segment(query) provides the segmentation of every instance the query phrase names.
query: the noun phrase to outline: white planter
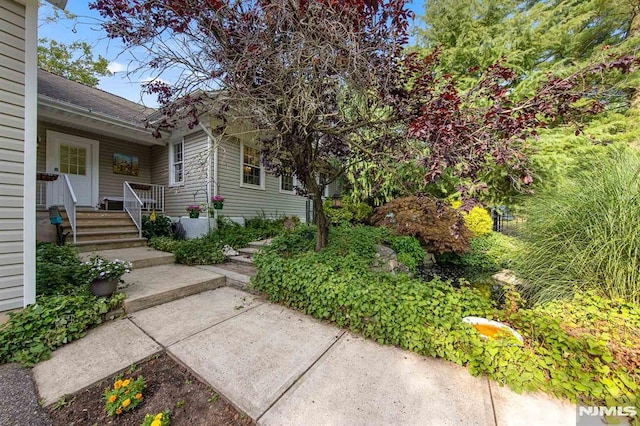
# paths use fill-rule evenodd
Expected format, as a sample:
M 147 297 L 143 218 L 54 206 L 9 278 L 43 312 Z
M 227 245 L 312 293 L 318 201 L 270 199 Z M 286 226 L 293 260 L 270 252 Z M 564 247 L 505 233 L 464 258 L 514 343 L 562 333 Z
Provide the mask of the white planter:
M 206 217 L 192 218 L 187 217 L 189 216 L 184 216 L 174 220 L 180 222 L 185 231 L 185 235 L 186 239 L 193 239 L 205 235 L 209 232 L 209 229 L 215 229 L 215 219 Z

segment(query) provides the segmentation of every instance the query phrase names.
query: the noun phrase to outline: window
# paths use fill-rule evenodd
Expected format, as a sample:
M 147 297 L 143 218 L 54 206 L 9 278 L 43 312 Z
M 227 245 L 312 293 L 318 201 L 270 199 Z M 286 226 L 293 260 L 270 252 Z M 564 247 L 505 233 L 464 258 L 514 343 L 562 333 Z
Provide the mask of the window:
M 170 168 L 169 172 L 170 178 L 170 185 L 180 185 L 184 183 L 184 140 L 176 143 L 171 144 L 169 149 L 170 163 Z
M 242 163 L 241 178 L 241 186 L 248 187 L 258 187 L 264 190 L 264 171 L 261 165 L 260 158 L 260 153 L 258 149 L 241 143 L 241 159 Z
M 80 175 L 86 175 L 86 162 L 87 152 L 86 148 L 60 144 L 60 172 L 65 174 Z
M 298 184 L 297 180 L 294 176 L 290 175 L 284 175 L 280 177 L 280 192 L 293 193 L 295 192 L 294 189 Z
M 329 198 L 329 185 L 328 183 L 329 179 L 329 175 L 325 173 L 320 173 L 319 178 L 319 184 L 323 187 L 322 190 L 322 196 L 326 198 Z

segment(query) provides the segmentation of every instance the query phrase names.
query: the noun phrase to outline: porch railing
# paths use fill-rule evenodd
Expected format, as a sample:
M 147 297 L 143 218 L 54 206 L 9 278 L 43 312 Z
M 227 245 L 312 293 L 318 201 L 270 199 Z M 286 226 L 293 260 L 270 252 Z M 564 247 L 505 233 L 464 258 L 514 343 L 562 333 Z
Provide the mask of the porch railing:
M 139 232 L 139 238 L 141 238 L 142 214 L 141 215 L 143 204 L 141 200 L 131 187 L 129 183 L 125 181 L 123 184 L 123 209 L 127 212 L 134 222 Z
M 149 212 L 153 210 L 157 212 L 164 212 L 164 186 L 137 182 L 127 182 L 131 188 L 143 204 L 141 210 Z
M 63 203 L 71 229 L 73 237 L 73 243 L 76 244 L 76 213 L 77 199 L 68 176 L 69 175 L 63 174 L 56 181 L 61 188 L 63 196 Z

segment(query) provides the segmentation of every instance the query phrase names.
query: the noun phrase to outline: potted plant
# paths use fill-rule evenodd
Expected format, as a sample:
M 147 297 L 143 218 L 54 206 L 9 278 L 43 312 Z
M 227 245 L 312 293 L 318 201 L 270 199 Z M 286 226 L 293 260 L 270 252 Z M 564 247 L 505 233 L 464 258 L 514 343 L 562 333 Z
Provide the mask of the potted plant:
M 93 256 L 83 264 L 87 271 L 87 277 L 90 282 L 89 287 L 90 292 L 96 296 L 111 296 L 117 289 L 118 283 L 122 281 L 121 276 L 131 271 L 132 266 L 131 262 L 119 260 L 118 259 L 111 261 L 99 256 Z
M 223 209 L 224 198 L 223 197 L 219 195 L 216 195 L 211 198 L 211 199 L 214 209 L 220 210 L 218 209 Z
M 199 218 L 200 214 L 203 210 L 202 206 L 198 205 L 191 205 L 186 208 L 190 218 Z

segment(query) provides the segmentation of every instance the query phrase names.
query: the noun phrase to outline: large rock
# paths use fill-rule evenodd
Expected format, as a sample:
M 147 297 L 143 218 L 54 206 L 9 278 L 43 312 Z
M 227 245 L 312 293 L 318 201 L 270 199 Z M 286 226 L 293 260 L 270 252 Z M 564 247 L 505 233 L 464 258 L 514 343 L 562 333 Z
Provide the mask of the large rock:
M 398 261 L 396 252 L 392 249 L 379 243 L 376 247 L 376 252 L 373 264 L 371 269 L 380 272 L 389 272 L 394 273 L 399 272 L 410 273 L 409 269 L 403 264 Z

